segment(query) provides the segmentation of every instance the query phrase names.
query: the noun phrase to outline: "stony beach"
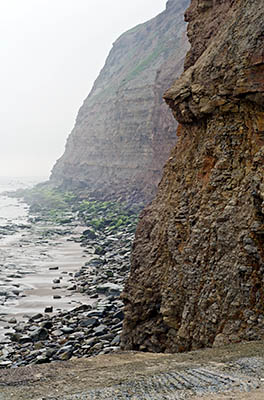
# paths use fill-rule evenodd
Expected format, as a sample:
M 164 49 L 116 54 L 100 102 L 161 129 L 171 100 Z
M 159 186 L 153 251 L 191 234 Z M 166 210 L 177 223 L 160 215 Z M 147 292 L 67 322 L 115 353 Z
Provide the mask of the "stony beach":
M 31 364 L 39 364 L 59 360 L 67 360 L 73 357 L 88 357 L 92 355 L 109 353 L 119 349 L 123 315 L 122 309 L 123 305 L 119 297 L 129 270 L 130 249 L 137 217 L 137 210 L 124 209 L 111 203 L 84 202 L 77 206 L 67 208 L 59 218 L 51 218 L 51 212 L 32 212 L 27 220 L 22 223 L 8 224 L 1 228 L 1 232 L 0 311 L 0 368 L 23 366 Z
M 14 315 L 19 320 L 24 313 L 32 314 L 43 310 L 46 304 L 57 308 L 66 307 L 69 300 L 66 303 L 64 298 L 70 295 L 66 292 L 73 274 L 80 268 L 85 256 L 78 243 L 72 242 L 68 242 L 69 228 L 54 227 L 41 224 L 29 224 L 22 226 L 11 226 L 14 230 L 14 234 L 1 239 L 1 264 L 0 277 L 1 281 L 0 292 L 0 315 Z M 73 225 L 71 228 L 73 237 L 78 237 L 78 227 Z M 61 285 L 56 285 L 57 280 L 60 280 Z M 75 299 L 75 301 L 81 301 L 81 299 Z
M 131 246 L 139 210 L 107 202 L 85 201 L 68 207 L 61 213 L 45 207 L 38 212 L 32 210 L 28 219 L 26 206 L 23 219 L 1 225 L 1 260 L 0 371 L 0 399 L 26 400 L 31 399 L 46 400 L 118 398 L 137 399 L 190 399 L 246 399 L 250 392 L 250 398 L 258 400 L 263 397 L 263 343 L 253 343 L 218 349 L 210 349 L 174 355 L 119 351 L 123 317 L 123 305 L 119 296 L 129 272 Z

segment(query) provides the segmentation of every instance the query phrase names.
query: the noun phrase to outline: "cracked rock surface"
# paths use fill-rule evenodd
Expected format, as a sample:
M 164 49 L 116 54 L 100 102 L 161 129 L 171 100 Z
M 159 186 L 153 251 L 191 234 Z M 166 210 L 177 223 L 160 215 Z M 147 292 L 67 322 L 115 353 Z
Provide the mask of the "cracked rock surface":
M 186 71 L 164 95 L 175 116 L 181 124 L 178 129 L 178 142 L 164 168 L 164 173 L 156 199 L 142 212 L 133 247 L 131 273 L 123 295 L 126 306 L 123 334 L 123 348 L 128 349 L 153 351 L 178 352 L 248 340 L 261 340 L 264 336 L 264 158 L 264 111 L 263 6 L 258 2 L 249 0 L 227 1 L 207 1 L 193 0 L 185 17 L 189 21 L 188 34 L 192 47 L 186 59 Z M 202 48 L 196 48 L 197 35 L 201 37 Z

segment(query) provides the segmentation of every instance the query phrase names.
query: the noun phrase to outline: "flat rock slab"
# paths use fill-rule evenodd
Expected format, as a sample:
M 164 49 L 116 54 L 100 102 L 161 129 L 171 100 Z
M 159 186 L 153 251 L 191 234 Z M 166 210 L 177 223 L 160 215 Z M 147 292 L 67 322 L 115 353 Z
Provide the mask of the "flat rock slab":
M 124 399 L 136 400 L 175 399 L 202 399 L 211 400 L 220 399 L 231 400 L 254 399 L 259 400 L 264 398 L 264 342 L 254 342 L 225 347 L 220 349 L 209 349 L 174 355 L 131 352 L 122 352 L 114 354 L 73 360 L 65 362 L 55 362 L 51 364 L 37 365 L 12 369 L 0 370 L 0 400 L 76 400 L 105 399 L 109 400 Z

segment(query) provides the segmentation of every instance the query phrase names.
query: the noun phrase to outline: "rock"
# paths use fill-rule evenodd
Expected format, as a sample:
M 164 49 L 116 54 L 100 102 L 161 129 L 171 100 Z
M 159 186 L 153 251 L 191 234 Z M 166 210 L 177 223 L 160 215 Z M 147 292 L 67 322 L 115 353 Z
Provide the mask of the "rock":
M 88 348 L 92 347 L 98 342 L 98 338 L 97 337 L 93 337 L 87 340 L 85 340 L 85 342 L 88 347 Z
M 102 325 L 100 325 L 97 327 L 96 327 L 93 329 L 95 337 L 96 336 L 100 336 L 104 335 L 107 331 L 108 329 L 106 325 L 100 324 Z
M 51 320 L 48 320 L 44 321 L 41 325 L 41 327 L 47 329 L 51 329 L 53 325 L 52 321 Z
M 87 230 L 83 231 L 82 235 L 89 239 L 96 239 L 97 235 L 96 234 L 93 230 L 89 229 L 85 229 Z
M 58 329 L 57 329 L 53 331 L 52 330 L 52 335 L 56 337 L 62 336 L 63 334 L 62 330 Z
M 111 346 L 119 346 L 120 342 L 121 338 L 120 340 L 120 335 L 117 335 L 111 342 Z
M 77 286 L 74 284 L 75 285 L 72 285 L 66 288 L 68 289 L 66 290 L 73 291 L 77 289 Z
M 103 317 L 104 313 L 104 311 L 97 309 L 93 309 L 95 310 L 88 311 L 86 314 L 87 317 Z
M 77 331 L 79 332 L 75 332 L 71 334 L 70 333 L 69 339 L 72 340 L 77 340 L 77 341 L 81 340 L 85 338 L 85 333 L 82 331 Z
M 38 328 L 32 332 L 30 336 L 33 341 L 35 342 L 42 341 L 48 339 L 49 335 L 49 333 L 47 329 L 40 327 L 42 328 Z
M 25 335 L 19 335 L 17 339 L 18 340 L 13 340 L 16 341 L 20 342 L 18 343 L 22 345 L 25 344 L 33 342 L 31 341 L 33 340 L 31 336 Z
M 125 315 L 122 337 L 122 348 L 133 350 L 180 352 L 215 345 L 230 340 L 258 340 L 264 337 L 263 318 L 263 298 L 264 284 L 263 277 L 264 255 L 263 251 L 264 191 L 264 94 L 263 61 L 263 29 L 264 11 L 258 2 L 246 0 L 242 3 L 229 0 L 211 2 L 211 7 L 203 11 L 197 6 L 199 2 L 193 0 L 185 15 L 188 22 L 188 36 L 192 46 L 185 60 L 185 72 L 163 96 L 180 124 L 178 128 L 178 142 L 164 168 L 164 172 L 156 198 L 141 214 L 133 246 L 130 276 L 122 295 L 125 305 Z
M 70 334 L 74 332 L 74 329 L 70 327 L 64 326 L 66 327 L 62 327 L 61 330 L 64 334 Z
M 91 349 L 91 351 L 97 352 L 101 350 L 102 350 L 103 346 L 103 344 L 101 343 L 96 343 Z
M 17 279 L 21 279 L 22 277 L 22 275 L 18 274 L 11 274 L 7 275 L 8 278 Z
M 42 350 L 43 352 L 43 345 L 44 347 L 43 342 L 39 341 L 40 342 L 34 342 L 34 349 L 37 350 Z
M 30 321 L 35 321 L 43 318 L 43 315 L 40 313 L 38 313 L 30 317 Z
M 37 356 L 35 360 L 34 359 L 34 364 L 41 364 L 48 363 L 50 361 L 46 354 L 42 354 L 38 356 Z
M 49 306 L 45 308 L 44 312 L 47 313 L 52 313 L 53 311 L 53 306 Z
M 119 310 L 119 311 L 113 314 L 113 318 L 118 318 L 116 319 L 123 320 L 124 318 L 124 314 L 122 310 Z
M 91 310 L 92 306 L 91 308 L 91 305 L 83 304 L 79 306 L 74 308 L 72 311 L 74 313 L 80 313 L 80 312 L 82 313 L 88 310 Z
M 107 295 L 120 295 L 120 294 L 122 290 L 122 286 L 112 283 L 108 282 L 110 283 L 105 283 L 101 285 L 98 285 L 96 290 L 97 290 L 98 293 L 101 293 Z
M 94 258 L 90 260 L 87 265 L 94 266 L 96 266 L 104 264 L 104 260 L 99 258 Z
M 101 248 L 103 247 L 98 246 L 95 248 L 95 252 L 94 253 L 98 255 L 104 255 L 106 253 L 105 249 Z
M 2 360 L 0 360 L 0 368 L 4 368 L 9 367 L 12 365 L 12 362 L 7 360 L 8 361 Z
M 8 320 L 8 323 L 11 324 L 16 324 L 17 322 L 16 318 L 12 318 Z
M 68 354 L 72 353 L 73 349 L 74 348 L 70 345 L 66 345 L 68 346 L 64 346 L 59 349 L 56 354 L 56 356 L 60 356 L 59 355 L 67 353 Z
M 10 338 L 12 342 L 17 342 L 21 339 L 22 335 L 21 333 L 15 333 L 9 332 L 5 335 L 8 335 Z
M 63 361 L 69 360 L 72 356 L 72 351 L 68 350 L 70 351 L 65 351 L 57 356 L 58 358 L 59 359 Z
M 176 143 L 176 124 L 161 98 L 164 90 L 168 88 L 182 68 L 184 56 L 188 47 L 186 38 L 183 14 L 188 4 L 188 0 L 173 1 L 173 5 L 155 18 L 128 31 L 115 42 L 104 67 L 96 81 L 92 90 L 78 113 L 75 126 L 67 142 L 65 153 L 57 162 L 52 171 L 51 182 L 61 187 L 72 189 L 73 187 L 85 192 L 89 191 L 96 199 L 110 198 L 134 201 L 149 200 L 153 196 L 160 178 L 163 164 L 169 155 L 171 147 Z
M 97 325 L 98 325 L 98 319 L 96 318 L 87 318 L 89 319 L 85 319 L 80 322 L 80 326 L 83 327 L 93 327 Z
M 226 335 L 222 334 L 218 334 L 218 336 L 217 334 L 213 343 L 213 347 L 220 347 L 228 345 L 230 342 L 229 338 Z
M 122 320 L 121 322 L 115 325 L 115 330 L 117 330 L 122 329 L 123 325 L 123 324 Z

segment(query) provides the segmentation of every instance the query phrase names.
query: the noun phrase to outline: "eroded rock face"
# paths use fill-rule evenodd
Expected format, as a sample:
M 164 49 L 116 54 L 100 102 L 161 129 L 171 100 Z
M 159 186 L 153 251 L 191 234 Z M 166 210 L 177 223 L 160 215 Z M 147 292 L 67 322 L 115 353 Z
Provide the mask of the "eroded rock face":
M 263 4 L 252 0 L 222 1 L 203 1 L 193 0 L 186 14 L 189 23 L 188 32 L 192 47 L 186 58 L 186 69 L 182 76 L 164 95 L 180 124 L 178 130 L 179 140 L 166 165 L 158 193 L 153 203 L 143 211 L 137 230 L 132 257 L 132 271 L 123 295 L 126 305 L 123 335 L 123 348 L 175 352 L 248 340 L 256 340 L 264 337 L 264 48 L 264 15 Z M 197 49 L 198 33 L 201 37 L 201 48 Z
M 68 139 L 65 152 L 53 168 L 51 181 L 65 188 L 82 191 L 98 199 L 120 199 L 134 201 L 147 201 L 153 197 L 161 177 L 162 168 L 176 140 L 177 123 L 162 98 L 164 92 L 182 71 L 185 54 L 188 48 L 183 15 L 186 8 L 189 4 L 189 0 L 169 0 L 166 6 L 166 10 L 155 18 L 128 31 L 116 41 L 92 90 L 79 111 L 74 129 Z

